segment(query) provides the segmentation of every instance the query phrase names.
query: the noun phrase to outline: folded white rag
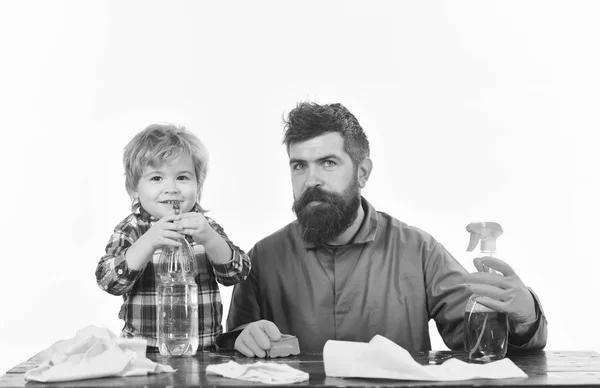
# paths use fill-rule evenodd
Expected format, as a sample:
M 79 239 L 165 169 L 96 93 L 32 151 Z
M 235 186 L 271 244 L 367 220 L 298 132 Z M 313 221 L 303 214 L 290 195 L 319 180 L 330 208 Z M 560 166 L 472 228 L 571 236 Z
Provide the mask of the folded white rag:
M 226 363 L 218 364 L 206 366 L 206 374 L 215 374 L 230 378 L 259 382 L 269 384 L 287 384 L 305 381 L 309 380 L 309 374 L 284 364 L 273 362 L 257 362 L 249 364 L 239 364 L 233 361 Z
M 67 381 L 98 378 L 112 376 L 135 376 L 146 375 L 150 373 L 172 372 L 176 371 L 170 366 L 158 364 L 146 358 L 146 340 L 140 339 L 119 338 L 107 329 L 94 326 L 89 326 L 79 330 L 74 338 L 58 341 L 45 350 L 40 355 L 42 362 L 39 366 L 25 373 L 25 380 L 29 381 L 50 382 Z

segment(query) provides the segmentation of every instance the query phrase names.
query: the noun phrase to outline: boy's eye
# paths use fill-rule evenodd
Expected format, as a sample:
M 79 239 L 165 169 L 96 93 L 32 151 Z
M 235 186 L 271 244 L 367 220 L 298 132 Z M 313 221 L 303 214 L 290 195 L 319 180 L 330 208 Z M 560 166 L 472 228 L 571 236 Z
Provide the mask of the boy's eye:
M 181 180 L 188 180 L 191 179 L 187 176 L 180 176 L 176 179 Z
M 162 178 L 158 176 L 154 176 L 150 178 L 150 181 L 160 181 L 161 179 Z

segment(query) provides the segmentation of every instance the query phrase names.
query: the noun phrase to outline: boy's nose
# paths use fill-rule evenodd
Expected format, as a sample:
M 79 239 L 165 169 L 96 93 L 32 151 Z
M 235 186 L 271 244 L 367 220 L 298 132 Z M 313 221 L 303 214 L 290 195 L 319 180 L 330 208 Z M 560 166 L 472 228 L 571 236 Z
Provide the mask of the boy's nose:
M 170 182 L 170 183 L 166 185 L 165 190 L 164 188 L 165 193 L 179 193 L 179 189 L 176 184 L 175 182 Z

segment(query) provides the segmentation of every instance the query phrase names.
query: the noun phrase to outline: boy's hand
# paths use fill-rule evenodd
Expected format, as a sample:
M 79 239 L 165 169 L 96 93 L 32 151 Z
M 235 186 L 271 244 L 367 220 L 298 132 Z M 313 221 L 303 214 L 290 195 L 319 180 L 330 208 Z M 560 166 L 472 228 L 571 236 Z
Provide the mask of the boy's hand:
M 179 246 L 182 244 L 176 240 L 185 236 L 180 232 L 181 228 L 176 222 L 180 219 L 180 215 L 175 215 L 172 211 L 161 218 L 128 249 L 125 255 L 125 259 L 130 269 L 137 270 L 142 270 L 148 262 L 152 259 L 153 255 L 157 248 L 167 245 L 172 246 Z
M 177 222 L 180 227 L 179 232 L 191 236 L 196 244 L 203 245 L 210 262 L 214 263 L 223 264 L 232 260 L 232 251 L 228 244 L 219 233 L 212 228 L 202 213 L 192 212 L 180 214 L 181 219 Z
M 181 227 L 178 222 L 182 215 L 175 215 L 173 211 L 164 216 L 151 227 L 144 235 L 144 239 L 152 246 L 153 250 L 165 245 L 175 246 L 179 246 L 182 244 L 176 240 L 184 237 L 181 231 Z
M 201 213 L 195 212 L 190 212 L 179 215 L 180 219 L 176 222 L 180 228 L 179 232 L 183 234 L 192 236 L 195 242 L 203 245 L 215 237 L 216 232 L 214 230 L 208 223 L 205 217 Z

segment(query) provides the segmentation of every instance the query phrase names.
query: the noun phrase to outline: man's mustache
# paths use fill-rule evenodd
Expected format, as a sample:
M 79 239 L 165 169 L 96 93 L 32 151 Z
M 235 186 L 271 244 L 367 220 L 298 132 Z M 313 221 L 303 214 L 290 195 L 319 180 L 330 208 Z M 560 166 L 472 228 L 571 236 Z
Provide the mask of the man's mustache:
M 302 209 L 311 202 L 316 201 L 324 203 L 333 204 L 340 200 L 342 196 L 336 195 L 338 194 L 328 192 L 320 188 L 316 187 L 310 187 L 295 201 L 294 208 L 297 211 Z

